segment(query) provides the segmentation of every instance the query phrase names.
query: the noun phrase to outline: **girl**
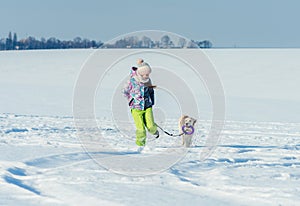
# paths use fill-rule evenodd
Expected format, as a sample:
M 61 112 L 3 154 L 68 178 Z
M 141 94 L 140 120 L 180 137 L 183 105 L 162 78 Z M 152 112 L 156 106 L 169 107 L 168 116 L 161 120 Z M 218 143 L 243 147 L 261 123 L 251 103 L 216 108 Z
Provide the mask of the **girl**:
M 146 142 L 146 133 L 145 126 L 149 132 L 154 135 L 158 138 L 159 137 L 159 133 L 157 129 L 157 125 L 155 124 L 153 114 L 152 107 L 154 104 L 154 92 L 153 88 L 156 88 L 152 84 L 150 79 L 151 67 L 145 62 L 141 59 L 138 59 L 137 63 L 138 67 L 133 67 L 130 76 L 130 78 L 125 87 L 123 91 L 124 96 L 128 99 L 129 105 L 131 109 L 131 113 L 136 127 L 136 144 L 139 146 L 145 146 Z

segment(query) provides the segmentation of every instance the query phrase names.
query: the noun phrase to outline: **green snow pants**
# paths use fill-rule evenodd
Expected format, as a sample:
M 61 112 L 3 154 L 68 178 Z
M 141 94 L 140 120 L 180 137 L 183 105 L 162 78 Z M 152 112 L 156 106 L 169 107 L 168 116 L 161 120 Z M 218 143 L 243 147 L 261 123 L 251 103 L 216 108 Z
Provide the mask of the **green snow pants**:
M 157 130 L 157 125 L 155 124 L 153 114 L 152 107 L 150 107 L 145 110 L 131 109 L 131 113 L 133 117 L 136 128 L 136 144 L 139 146 L 144 146 L 146 143 L 146 133 L 145 126 L 151 134 L 154 134 Z

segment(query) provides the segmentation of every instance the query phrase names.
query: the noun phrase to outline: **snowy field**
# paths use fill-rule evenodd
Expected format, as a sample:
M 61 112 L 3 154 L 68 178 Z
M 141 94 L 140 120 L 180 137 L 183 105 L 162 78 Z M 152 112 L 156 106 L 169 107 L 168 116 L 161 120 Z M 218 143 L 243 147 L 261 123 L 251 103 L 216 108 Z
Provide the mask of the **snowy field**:
M 81 139 L 77 137 L 72 114 L 72 100 L 74 86 L 82 66 L 93 50 L 31 51 L 0 52 L 0 152 L 0 205 L 155 205 L 300 205 L 300 96 L 297 90 L 300 86 L 300 49 L 218 49 L 204 51 L 216 67 L 222 81 L 226 95 L 226 121 L 220 140 L 211 156 L 202 162 L 200 158 L 210 126 L 209 114 L 201 116 L 198 120 L 192 148 L 176 164 L 155 174 L 134 176 L 115 173 L 101 165 L 101 161 L 94 160 L 83 147 Z M 128 156 L 138 158 L 161 154 L 165 156 L 165 151 L 169 149 L 180 149 L 180 138 L 163 135 L 157 140 L 150 136 L 148 138 L 149 149 L 144 153 L 137 153 L 133 139 L 124 138 L 112 125 L 108 119 L 101 119 L 101 107 L 98 123 L 100 131 L 115 149 L 110 155 L 121 159 Z M 177 125 L 176 119 L 171 119 L 166 126 L 167 130 L 176 133 Z M 99 150 L 99 155 L 107 155 L 108 151 Z M 158 115 L 157 121 L 166 120 Z M 203 106 L 203 110 L 210 107 Z

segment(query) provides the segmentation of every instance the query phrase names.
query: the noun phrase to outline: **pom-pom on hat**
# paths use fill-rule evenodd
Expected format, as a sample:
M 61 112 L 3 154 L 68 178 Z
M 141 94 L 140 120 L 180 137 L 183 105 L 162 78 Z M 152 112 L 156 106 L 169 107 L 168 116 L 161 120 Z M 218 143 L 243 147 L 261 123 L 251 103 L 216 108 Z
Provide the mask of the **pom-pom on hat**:
M 140 66 L 144 63 L 144 60 L 140 58 L 137 60 L 137 65 Z

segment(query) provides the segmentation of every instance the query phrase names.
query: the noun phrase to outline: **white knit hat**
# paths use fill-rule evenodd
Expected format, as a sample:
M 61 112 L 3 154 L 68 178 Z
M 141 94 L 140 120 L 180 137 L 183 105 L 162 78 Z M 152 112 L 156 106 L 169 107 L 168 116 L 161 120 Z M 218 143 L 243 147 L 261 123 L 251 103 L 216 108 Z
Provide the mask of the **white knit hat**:
M 138 64 L 138 68 L 137 71 L 139 75 L 151 74 L 150 73 L 152 72 L 151 68 L 149 64 L 145 62 L 142 62 L 139 66 Z

